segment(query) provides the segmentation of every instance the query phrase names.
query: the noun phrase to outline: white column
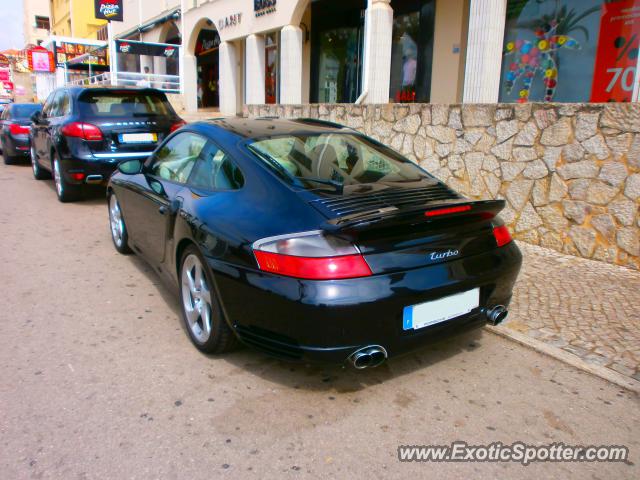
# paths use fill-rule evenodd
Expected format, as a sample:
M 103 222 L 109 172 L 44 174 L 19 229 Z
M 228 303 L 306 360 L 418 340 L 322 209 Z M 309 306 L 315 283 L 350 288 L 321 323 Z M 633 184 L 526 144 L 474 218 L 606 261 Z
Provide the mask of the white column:
M 246 104 L 265 104 L 265 41 L 264 36 L 252 34 L 246 38 L 246 97 Z
M 197 97 L 197 60 L 195 56 L 187 54 L 182 57 L 181 72 L 184 92 L 183 93 L 183 104 L 187 112 L 197 112 L 198 108 Z
M 302 104 L 302 65 L 303 35 L 302 31 L 298 26 L 288 25 L 281 30 L 280 61 L 280 104 Z
M 467 103 L 494 103 L 498 102 L 505 25 L 507 0 L 471 0 L 469 15 L 469 25 L 463 101 Z
M 393 11 L 389 4 L 389 0 L 370 0 L 366 13 L 366 21 L 363 72 L 363 93 L 367 93 L 362 101 L 366 103 L 387 103 L 389 99 L 393 20 Z
M 219 45 L 219 95 L 220 113 L 228 115 L 236 115 L 237 111 L 237 105 L 238 93 L 237 89 L 238 79 L 237 56 L 237 48 L 233 43 L 224 41 Z

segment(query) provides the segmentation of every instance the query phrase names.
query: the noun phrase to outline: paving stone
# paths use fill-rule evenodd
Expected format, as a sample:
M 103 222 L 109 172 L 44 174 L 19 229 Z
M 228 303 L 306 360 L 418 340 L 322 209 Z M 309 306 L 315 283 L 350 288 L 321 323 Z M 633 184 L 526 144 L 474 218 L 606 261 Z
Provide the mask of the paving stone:
M 640 380 L 640 271 L 590 260 L 565 255 L 552 250 L 518 242 L 524 256 L 523 267 L 517 281 L 510 307 L 510 314 L 504 326 L 577 356 L 586 362 Z M 546 237 L 556 234 L 549 232 L 540 238 L 543 245 Z M 537 210 L 551 210 L 548 205 Z

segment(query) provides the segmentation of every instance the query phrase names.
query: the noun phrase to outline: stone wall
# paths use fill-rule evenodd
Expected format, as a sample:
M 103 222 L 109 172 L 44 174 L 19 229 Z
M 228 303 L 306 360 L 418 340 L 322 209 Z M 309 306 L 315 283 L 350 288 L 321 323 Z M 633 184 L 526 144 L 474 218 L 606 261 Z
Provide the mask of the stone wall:
M 338 122 L 353 127 L 401 152 L 459 192 L 473 199 L 504 198 L 508 204 L 501 216 L 510 228 L 515 238 L 562 252 L 640 269 L 640 104 L 473 104 L 457 105 L 413 104 L 355 105 L 351 104 L 309 105 L 245 105 L 244 116 L 310 117 Z

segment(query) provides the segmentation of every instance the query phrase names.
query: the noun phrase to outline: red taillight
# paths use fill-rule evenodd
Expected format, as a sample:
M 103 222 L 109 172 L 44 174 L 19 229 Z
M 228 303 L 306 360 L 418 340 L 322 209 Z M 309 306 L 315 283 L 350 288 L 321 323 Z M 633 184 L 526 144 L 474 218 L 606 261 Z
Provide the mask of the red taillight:
M 25 126 L 14 123 L 9 124 L 9 130 L 12 135 L 28 135 L 30 130 L 28 126 Z
M 493 228 L 493 233 L 498 247 L 501 247 L 511 242 L 512 240 L 511 234 L 506 226 L 498 226 Z
M 260 269 L 266 271 L 282 275 L 305 279 L 323 280 L 353 278 L 373 275 L 370 269 L 361 254 L 344 256 L 326 257 L 301 257 L 258 251 L 254 251 Z
M 77 181 L 82 181 L 84 178 L 84 173 L 75 172 L 77 173 L 72 173 L 70 174 L 73 179 Z
M 102 132 L 97 126 L 91 124 L 78 122 L 73 122 L 63 126 L 60 131 L 64 136 L 69 137 L 82 138 L 89 141 L 100 141 L 104 139 Z
M 461 206 L 457 206 L 441 208 L 427 211 L 423 214 L 428 217 L 445 215 L 462 212 L 471 210 L 471 205 L 463 205 Z
M 272 237 L 255 242 L 253 246 L 254 254 L 260 269 L 276 274 L 305 279 L 323 280 L 353 278 L 369 276 L 373 274 L 364 258 L 353 244 L 342 238 L 330 236 L 325 236 L 322 232 L 314 231 L 295 234 L 288 236 Z
M 173 124 L 170 128 L 170 132 L 173 132 L 178 129 L 187 124 L 186 123 L 186 122 L 182 120 L 181 120 L 178 122 Z

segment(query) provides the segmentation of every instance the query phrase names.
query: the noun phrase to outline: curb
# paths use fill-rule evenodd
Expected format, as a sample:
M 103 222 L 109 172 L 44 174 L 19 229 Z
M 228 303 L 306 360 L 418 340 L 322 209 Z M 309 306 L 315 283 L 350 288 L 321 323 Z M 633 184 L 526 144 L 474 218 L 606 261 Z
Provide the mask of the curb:
M 570 353 L 544 343 L 519 332 L 504 327 L 488 325 L 484 327 L 487 331 L 525 346 L 538 352 L 554 358 L 581 370 L 596 376 L 640 395 L 640 382 L 621 374 L 602 366 L 588 364 L 577 356 Z

